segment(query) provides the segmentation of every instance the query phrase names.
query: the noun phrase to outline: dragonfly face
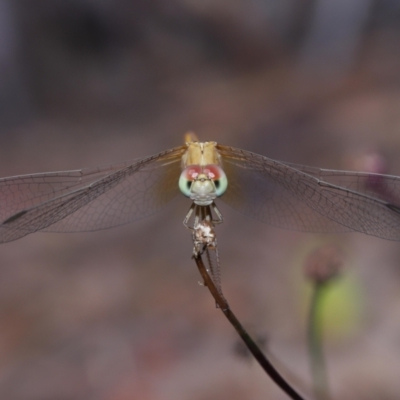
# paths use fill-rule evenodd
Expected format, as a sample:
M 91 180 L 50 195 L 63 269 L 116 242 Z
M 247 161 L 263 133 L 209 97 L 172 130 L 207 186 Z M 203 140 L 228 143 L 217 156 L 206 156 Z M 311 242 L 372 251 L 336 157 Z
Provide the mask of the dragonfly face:
M 222 196 L 225 192 L 228 186 L 228 180 L 223 170 L 219 166 L 211 164 L 203 167 L 198 165 L 192 165 L 185 168 L 182 173 L 179 180 L 179 188 L 183 194 L 193 200 L 195 204 L 202 206 L 210 205 L 216 198 Z
M 196 204 L 202 206 L 211 205 L 214 200 L 224 194 L 228 186 L 228 180 L 221 166 L 221 159 L 217 150 L 215 142 L 189 142 L 187 151 L 182 158 L 182 164 L 183 170 L 179 179 L 179 187 L 182 193 L 191 199 Z

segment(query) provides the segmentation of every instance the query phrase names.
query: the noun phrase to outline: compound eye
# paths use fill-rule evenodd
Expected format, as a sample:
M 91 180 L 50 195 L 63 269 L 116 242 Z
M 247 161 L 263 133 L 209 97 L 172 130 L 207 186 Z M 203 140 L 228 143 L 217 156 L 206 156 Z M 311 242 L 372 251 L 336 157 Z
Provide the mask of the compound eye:
M 179 179 L 179 188 L 183 195 L 187 196 L 185 197 L 190 197 L 191 191 L 191 187 L 194 180 L 198 177 L 199 173 L 201 173 L 201 168 L 198 166 L 187 166 L 182 172 Z
M 228 186 L 228 180 L 222 168 L 216 165 L 207 165 L 204 169 L 204 173 L 208 174 L 207 175 L 214 183 L 216 191 L 215 192 L 217 196 L 218 197 L 222 196 L 226 191 Z

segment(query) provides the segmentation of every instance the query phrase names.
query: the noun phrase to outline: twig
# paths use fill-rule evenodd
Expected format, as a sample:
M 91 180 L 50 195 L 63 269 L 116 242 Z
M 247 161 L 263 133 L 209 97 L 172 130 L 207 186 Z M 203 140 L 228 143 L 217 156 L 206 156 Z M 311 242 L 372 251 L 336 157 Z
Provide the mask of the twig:
M 200 273 L 204 281 L 205 286 L 209 289 L 217 304 L 226 317 L 236 330 L 249 350 L 264 370 L 277 385 L 293 400 L 304 400 L 289 384 L 279 373 L 265 356 L 257 345 L 240 323 L 234 314 L 231 310 L 227 301 L 224 297 L 221 296 L 202 261 L 201 254 L 198 254 L 193 256 Z

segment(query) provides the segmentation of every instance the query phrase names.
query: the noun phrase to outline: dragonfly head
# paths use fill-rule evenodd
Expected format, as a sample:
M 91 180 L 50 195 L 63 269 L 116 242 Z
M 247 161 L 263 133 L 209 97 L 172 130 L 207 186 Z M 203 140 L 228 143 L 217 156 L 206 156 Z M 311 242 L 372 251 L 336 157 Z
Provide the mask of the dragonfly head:
M 195 204 L 202 206 L 210 205 L 216 198 L 221 196 L 225 193 L 228 184 L 226 176 L 222 168 L 216 165 L 208 165 L 204 166 L 192 165 L 185 168 L 181 174 L 179 181 L 179 188 L 183 194 L 193 200 Z

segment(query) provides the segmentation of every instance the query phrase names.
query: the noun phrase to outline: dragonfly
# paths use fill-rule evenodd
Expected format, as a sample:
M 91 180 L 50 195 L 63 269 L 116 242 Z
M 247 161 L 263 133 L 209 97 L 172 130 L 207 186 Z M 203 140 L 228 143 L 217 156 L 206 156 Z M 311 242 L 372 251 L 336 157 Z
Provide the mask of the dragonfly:
M 93 231 L 113 227 L 144 218 L 160 211 L 175 198 L 182 194 L 190 199 L 191 205 L 183 223 L 195 232 L 208 227 L 204 215 L 213 215 L 211 222 L 211 234 L 215 223 L 222 222 L 222 215 L 217 206 L 220 201 L 249 217 L 277 227 L 308 232 L 332 232 L 355 231 L 389 240 L 400 240 L 400 177 L 388 175 L 317 168 L 277 161 L 245 150 L 219 144 L 213 141 L 201 142 L 193 135 L 186 135 L 185 144 L 148 157 L 102 167 L 7 177 L 0 179 L 0 243 L 12 241 L 38 231 L 63 232 Z M 207 245 L 207 239 L 198 239 L 198 245 Z M 190 226 L 189 222 L 194 216 L 194 223 Z

